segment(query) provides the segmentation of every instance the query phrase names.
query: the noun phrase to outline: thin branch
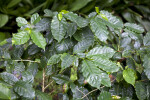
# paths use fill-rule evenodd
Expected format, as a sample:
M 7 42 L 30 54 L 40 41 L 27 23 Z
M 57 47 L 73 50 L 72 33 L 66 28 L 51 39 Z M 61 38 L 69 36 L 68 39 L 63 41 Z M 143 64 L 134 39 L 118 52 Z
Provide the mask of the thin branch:
M 43 93 L 45 91 L 44 87 L 45 88 L 44 84 L 45 86 L 45 69 L 43 67 L 43 76 L 42 87 L 42 91 Z
M 78 91 L 82 93 L 85 97 L 87 97 L 87 100 L 89 100 L 86 94 L 85 96 L 85 93 L 84 93 L 80 90 L 77 88 Z
M 28 62 L 34 62 L 39 63 L 41 62 L 29 60 L 25 60 L 21 59 L 22 60 L 14 60 L 12 61 L 17 61 Z
M 99 89 L 95 89 L 89 92 L 80 99 L 82 99 L 86 97 L 93 92 L 98 90 Z M 99 88 L 104 88 L 106 86 L 103 86 Z
M 48 88 L 54 81 L 54 80 L 48 84 L 44 89 L 44 90 Z

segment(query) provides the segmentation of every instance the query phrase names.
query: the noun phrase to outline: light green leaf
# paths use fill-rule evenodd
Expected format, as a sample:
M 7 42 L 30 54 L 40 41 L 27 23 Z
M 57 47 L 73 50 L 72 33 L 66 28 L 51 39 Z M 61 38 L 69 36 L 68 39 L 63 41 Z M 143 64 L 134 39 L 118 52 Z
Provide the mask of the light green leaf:
M 14 6 L 23 0 L 11 0 L 7 6 L 7 8 L 10 8 Z
M 90 85 L 99 89 L 100 89 L 100 85 L 102 84 L 108 87 L 112 86 L 111 85 L 111 83 L 109 77 L 106 73 L 102 71 L 98 68 L 97 67 L 93 62 L 88 60 L 84 60 L 82 63 L 82 71 L 83 75 L 87 81 Z
M 99 95 L 98 100 L 112 100 L 111 94 L 109 92 L 103 91 L 100 93 L 100 97 Z
M 89 22 L 88 20 L 84 18 L 79 16 L 76 14 L 72 12 L 70 12 L 65 14 L 64 13 L 64 17 L 71 21 L 76 23 L 80 28 L 87 26 Z
M 150 45 L 150 32 L 146 32 L 148 33 L 144 36 L 143 43 L 145 46 L 146 46 Z
M 62 70 L 66 68 L 67 68 L 72 65 L 74 60 L 75 60 L 75 57 L 67 53 L 63 53 L 65 54 L 62 54 L 61 59 L 62 60 L 61 65 Z
M 4 26 L 8 21 L 8 15 L 2 14 L 0 14 L 0 28 Z
M 13 88 L 14 88 L 14 91 L 20 96 L 27 98 L 34 98 L 35 96 L 35 92 L 33 88 L 31 87 L 33 86 L 23 81 L 20 81 L 16 82 L 16 83 Z
M 37 31 L 32 30 L 30 34 L 31 38 L 35 44 L 39 47 L 44 49 L 45 51 L 46 41 L 46 40 L 40 32 L 35 32 Z
M 91 28 L 91 29 L 95 35 L 100 41 L 104 41 L 105 42 L 107 40 L 109 32 L 108 33 L 107 27 L 103 24 L 99 18 L 95 17 L 96 18 L 92 18 L 90 22 Z
M 38 23 L 41 19 L 41 18 L 38 13 L 36 13 L 32 15 L 31 18 L 31 22 L 30 20 L 31 24 L 35 24 Z
M 48 61 L 47 65 L 51 65 L 56 64 L 60 61 L 60 57 L 62 56 L 55 54 L 57 55 L 53 55 Z
M 45 93 L 38 90 L 36 90 L 35 93 L 37 97 L 38 100 L 52 100 L 52 97 Z
M 67 23 L 66 22 L 64 18 L 60 21 L 59 20 L 57 17 L 58 16 L 54 16 L 51 23 L 51 29 L 53 37 L 59 42 L 63 39 L 65 35 L 67 30 L 65 30 L 64 25 L 63 23 Z
M 90 1 L 93 1 L 91 0 L 74 0 L 76 1 L 71 4 L 71 9 L 69 10 L 74 11 L 75 11 L 80 9 L 87 5 Z
M 144 62 L 143 65 L 145 74 L 149 80 L 150 78 L 150 57 L 147 55 L 145 55 L 143 61 Z
M 112 72 L 110 73 L 116 72 L 120 69 L 119 68 L 116 63 L 115 63 L 111 61 L 105 57 L 99 56 L 95 56 L 91 57 L 91 58 L 96 65 L 100 68 L 107 72 Z
M 14 75 L 10 73 L 4 72 L 0 74 L 1 78 L 7 83 L 13 85 L 18 81 L 19 81 L 17 77 Z
M 0 83 L 0 99 L 7 99 L 11 100 L 11 92 L 9 88 L 4 84 Z
M 135 84 L 135 88 L 136 94 L 139 100 L 145 100 L 147 95 L 146 94 L 147 91 L 146 88 L 145 84 L 142 82 L 136 82 Z
M 28 23 L 26 19 L 21 17 L 17 17 L 16 20 L 18 26 L 20 27 L 26 25 Z
M 104 46 L 105 47 L 99 46 L 101 47 L 96 47 L 91 50 L 87 53 L 87 57 L 98 56 L 103 56 L 109 58 L 111 58 L 114 54 L 115 52 L 112 48 Z
M 25 32 L 26 31 L 22 31 L 16 34 L 13 34 L 12 43 L 12 44 L 19 45 L 26 43 L 30 38 L 29 33 Z
M 103 10 L 99 12 L 104 15 L 105 15 L 108 20 L 108 21 L 104 19 L 99 15 L 97 16 L 102 19 L 103 23 L 107 25 L 108 26 L 115 28 L 121 29 L 123 27 L 123 23 L 120 19 L 115 16 L 114 16 L 110 13 L 107 11 L 106 11 Z
M 61 84 L 62 85 L 69 82 L 69 77 L 64 75 L 56 75 L 52 77 L 56 82 L 57 84 Z
M 138 33 L 143 33 L 144 32 L 144 28 L 139 25 L 132 23 L 125 23 L 124 26 L 129 29 L 129 30 L 134 31 Z
M 127 68 L 129 69 L 124 70 L 123 73 L 123 77 L 125 80 L 127 82 L 133 85 L 134 87 L 136 76 L 135 78 L 135 73 L 133 69 Z

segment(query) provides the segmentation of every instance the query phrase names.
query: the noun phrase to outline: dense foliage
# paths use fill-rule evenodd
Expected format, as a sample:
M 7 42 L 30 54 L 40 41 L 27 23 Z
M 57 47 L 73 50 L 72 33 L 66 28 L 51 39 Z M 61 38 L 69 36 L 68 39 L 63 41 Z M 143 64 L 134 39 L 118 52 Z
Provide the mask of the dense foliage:
M 19 100 L 50 100 L 55 99 L 72 100 L 106 100 L 117 99 L 128 100 L 137 99 L 141 100 L 150 99 L 150 62 L 150 32 L 146 32 L 143 27 L 134 23 L 125 22 L 124 24 L 120 18 L 113 15 L 109 12 L 104 10 L 99 11 L 99 7 L 96 7 L 96 12 L 93 12 L 88 15 L 79 15 L 70 11 L 63 10 L 60 12 L 53 12 L 49 9 L 44 10 L 44 14 L 41 18 L 38 13 L 32 15 L 29 21 L 22 17 L 17 17 L 16 21 L 19 28 L 17 33 L 13 33 L 12 37 L 5 40 L 0 43 L 0 67 L 2 71 L 0 74 L 0 99 Z

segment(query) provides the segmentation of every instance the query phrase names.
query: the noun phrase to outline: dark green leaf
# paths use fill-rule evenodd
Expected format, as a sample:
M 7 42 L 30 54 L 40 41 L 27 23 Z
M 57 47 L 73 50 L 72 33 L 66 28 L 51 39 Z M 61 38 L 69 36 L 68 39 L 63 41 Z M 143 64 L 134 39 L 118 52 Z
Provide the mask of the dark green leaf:
M 146 36 L 144 38 L 143 43 L 145 46 L 149 46 L 150 44 L 150 32 L 147 32 Z
M 48 95 L 47 94 L 42 92 L 38 90 L 37 89 L 35 93 L 36 95 L 38 100 L 52 100 L 52 97 Z
M 47 65 L 51 65 L 56 64 L 60 61 L 60 57 L 62 56 L 59 55 L 53 55 L 48 61 Z
M 75 60 L 75 57 L 67 53 L 63 53 L 65 54 L 62 54 L 61 59 L 62 60 L 61 65 L 62 70 L 66 68 L 67 68 L 72 65 L 74 60 Z
M 41 33 L 33 30 L 30 34 L 31 38 L 36 45 L 41 48 L 45 50 L 46 42 L 46 40 Z
M 144 64 L 143 62 L 144 71 L 146 75 L 148 78 L 149 80 L 150 78 L 150 57 L 147 55 L 145 55 L 143 60 Z
M 70 10 L 73 11 L 79 10 L 80 9 L 87 5 L 90 1 L 93 1 L 91 0 L 81 0 L 83 1 L 79 0 L 74 0 L 76 1 L 72 3 L 71 8 Z
M 56 75 L 52 77 L 56 82 L 57 84 L 61 84 L 62 85 L 69 82 L 69 77 L 64 75 Z
M 66 31 L 63 24 L 65 21 L 64 17 L 60 22 L 59 20 L 56 15 L 55 17 L 54 15 L 51 25 L 51 29 L 53 37 L 59 42 L 63 39 L 65 35 L 67 30 Z
M 34 76 L 32 75 L 33 74 L 27 71 L 26 71 L 22 73 L 22 77 L 23 81 L 30 83 L 33 83 L 34 81 Z
M 64 13 L 64 17 L 68 19 L 68 20 L 72 20 L 71 21 L 76 23 L 80 28 L 87 26 L 89 22 L 88 20 L 83 18 L 84 17 L 81 17 L 76 14 L 72 12 L 70 12 L 65 14 Z
M 56 46 L 55 47 L 57 52 L 60 53 L 64 53 L 71 49 L 74 45 L 73 41 L 71 39 L 67 38 L 67 39 L 61 41 L 60 43 L 56 44 Z
M 99 89 L 101 84 L 102 84 L 109 87 L 111 86 L 111 83 L 108 75 L 104 72 L 97 68 L 97 67 L 93 62 L 88 60 L 84 60 L 82 64 L 82 71 L 83 75 L 86 79 L 87 81 L 90 85 Z
M 105 17 L 109 20 L 108 21 L 104 19 L 99 15 L 97 16 L 100 18 L 105 22 L 102 22 L 109 26 L 115 28 L 119 28 L 119 29 L 123 27 L 123 23 L 120 19 L 115 16 L 114 16 L 110 13 L 107 11 L 102 10 L 101 12 L 100 10 L 100 14 L 103 14 L 105 16 L 107 16 Z
M 41 32 L 45 31 L 50 30 L 50 22 L 51 24 L 50 19 L 46 18 L 44 18 L 39 21 L 39 22 L 35 24 L 35 28 L 36 30 Z
M 5 82 L 10 84 L 13 85 L 18 81 L 18 78 L 14 75 L 10 73 L 4 72 L 0 74 L 1 77 Z
M 112 72 L 110 73 L 116 72 L 120 69 L 119 68 L 116 63 L 113 62 L 102 56 L 95 56 L 91 57 L 91 58 L 96 65 L 100 68 L 107 72 Z
M 13 88 L 14 88 L 14 91 L 20 96 L 27 98 L 31 98 L 31 99 L 35 97 L 35 92 L 33 88 L 31 87 L 33 86 L 27 83 L 22 81 L 20 81 L 16 82 L 16 83 Z
M 144 32 L 144 28 L 136 24 L 132 23 L 125 23 L 125 25 L 123 25 L 129 29 L 129 30 L 134 31 L 138 33 L 143 33 Z
M 96 47 L 89 51 L 87 55 L 87 57 L 98 56 L 102 56 L 106 58 L 111 58 L 114 54 L 115 52 L 112 48 L 104 46 L 105 47 L 99 46 L 101 47 Z
M 136 82 L 135 85 L 136 94 L 139 100 L 143 100 L 146 99 L 146 91 L 147 91 L 144 83 L 142 82 Z
M 91 29 L 93 32 L 94 34 L 95 32 L 95 36 L 101 41 L 105 41 L 104 42 L 107 40 L 109 32 L 107 29 L 107 27 L 103 24 L 99 18 L 95 17 L 96 18 L 92 18 L 90 22 L 91 28 Z
M 16 5 L 23 0 L 11 0 L 7 6 L 7 8 L 10 8 Z

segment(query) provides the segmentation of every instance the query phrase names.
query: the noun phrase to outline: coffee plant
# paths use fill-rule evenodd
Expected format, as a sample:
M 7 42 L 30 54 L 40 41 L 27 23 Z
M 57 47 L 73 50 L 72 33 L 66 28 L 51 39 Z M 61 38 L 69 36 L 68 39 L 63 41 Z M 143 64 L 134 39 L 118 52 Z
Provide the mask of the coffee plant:
M 109 12 L 104 10 L 99 11 L 99 7 L 96 7 L 96 12 L 93 12 L 88 15 L 74 13 L 69 11 L 63 10 L 60 12 L 53 12 L 48 9 L 44 10 L 44 15 L 40 17 L 38 13 L 33 14 L 29 21 L 22 17 L 17 17 L 16 21 L 19 28 L 17 33 L 13 33 L 12 38 L 6 39 L 0 43 L 0 100 L 8 99 L 9 100 L 80 100 L 117 100 L 115 99 L 124 100 L 150 100 L 150 32 L 146 32 L 144 28 L 137 24 L 128 22 L 124 23 L 119 17 L 113 15 Z

